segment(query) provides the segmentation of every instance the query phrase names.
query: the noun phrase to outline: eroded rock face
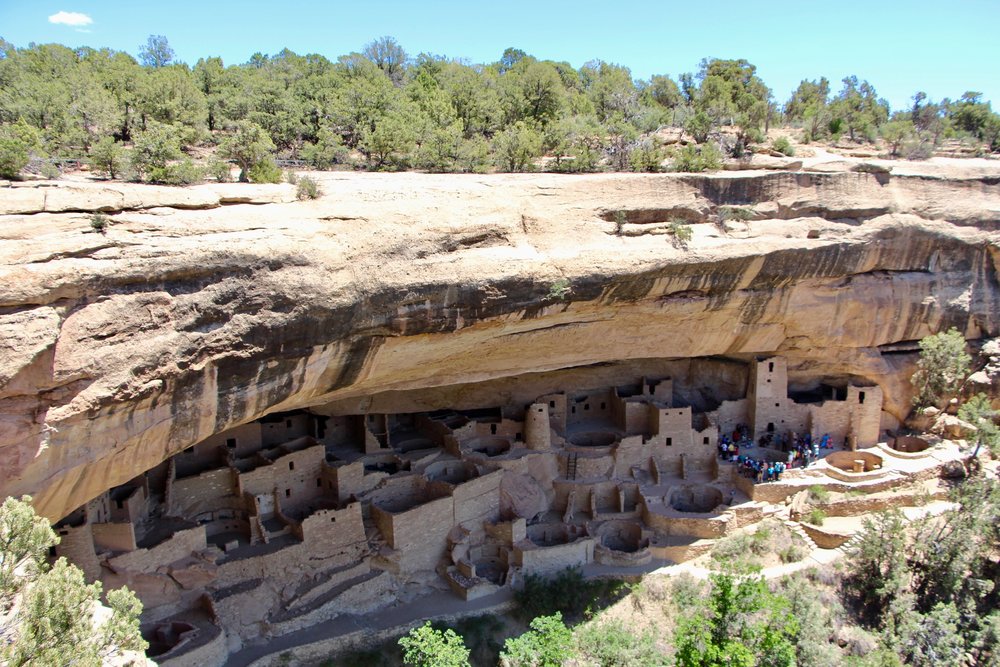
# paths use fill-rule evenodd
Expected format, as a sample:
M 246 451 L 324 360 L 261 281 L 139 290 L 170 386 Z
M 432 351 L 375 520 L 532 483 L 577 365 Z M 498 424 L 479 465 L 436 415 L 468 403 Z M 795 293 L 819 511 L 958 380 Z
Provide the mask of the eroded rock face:
M 529 401 L 556 386 L 602 386 L 649 372 L 717 374 L 719 396 L 690 396 L 706 402 L 742 393 L 744 379 L 724 361 L 777 352 L 788 358 L 791 383 L 851 377 L 877 383 L 886 391 L 886 424 L 906 416 L 916 339 L 953 325 L 970 338 L 998 335 L 1000 311 L 995 228 L 1000 221 L 1000 168 L 952 178 L 936 163 L 927 175 L 907 173 L 727 173 L 718 175 L 468 176 L 317 174 L 325 196 L 314 202 L 281 202 L 281 193 L 150 194 L 140 186 L 117 186 L 123 202 L 106 234 L 92 232 L 86 214 L 23 203 L 21 188 L 0 190 L 0 209 L 34 214 L 0 216 L 0 489 L 6 494 L 32 493 L 39 511 L 56 520 L 109 487 L 122 483 L 212 434 L 272 411 L 317 406 L 330 413 L 399 412 Z M 752 221 L 717 224 L 720 206 L 754 206 Z M 678 216 L 693 226 L 693 238 L 683 247 L 663 230 Z M 213 209 L 182 208 L 191 197 L 214 198 Z M 616 235 L 613 211 L 628 211 L 622 235 Z

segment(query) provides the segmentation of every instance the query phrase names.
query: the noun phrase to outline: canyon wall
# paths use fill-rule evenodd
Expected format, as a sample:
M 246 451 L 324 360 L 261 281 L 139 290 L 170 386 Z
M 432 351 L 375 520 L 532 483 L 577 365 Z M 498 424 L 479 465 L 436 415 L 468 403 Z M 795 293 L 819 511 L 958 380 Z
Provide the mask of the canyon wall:
M 821 380 L 878 383 L 886 393 L 884 424 L 891 425 L 908 413 L 915 340 L 954 325 L 970 340 L 1000 334 L 996 231 L 1000 220 L 1000 166 L 971 170 L 930 163 L 878 169 L 700 175 L 524 175 L 318 174 L 324 197 L 300 203 L 273 187 L 256 199 L 251 185 L 242 197 L 207 195 L 208 188 L 171 189 L 85 183 L 17 184 L 0 190 L 0 487 L 5 495 L 33 494 L 38 510 L 53 520 L 213 434 L 274 411 L 308 407 L 326 414 L 384 413 L 525 403 L 564 386 L 606 386 L 643 376 L 672 376 L 683 400 L 704 405 L 744 395 L 745 372 L 735 362 L 774 352 L 787 358 L 792 389 L 806 389 Z M 114 222 L 103 235 L 90 229 L 88 213 L 106 210 Z M 692 240 L 682 244 L 669 231 L 680 220 L 692 227 Z M 750 211 L 748 220 L 719 221 L 730 205 Z

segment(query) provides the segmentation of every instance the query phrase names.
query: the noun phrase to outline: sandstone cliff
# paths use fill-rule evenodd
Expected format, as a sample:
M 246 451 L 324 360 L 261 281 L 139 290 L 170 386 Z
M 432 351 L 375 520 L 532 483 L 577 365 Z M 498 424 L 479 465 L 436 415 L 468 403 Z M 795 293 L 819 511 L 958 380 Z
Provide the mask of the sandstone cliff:
M 112 485 L 120 484 L 211 434 L 273 411 L 311 406 L 328 413 L 384 412 L 525 402 L 566 382 L 593 387 L 646 373 L 688 374 L 718 388 L 718 396 L 690 396 L 691 401 L 727 398 L 727 384 L 739 384 L 725 361 L 778 352 L 788 358 L 792 384 L 850 377 L 877 383 L 886 391 L 885 425 L 906 416 L 914 340 L 952 325 L 972 339 L 1000 333 L 996 232 L 1000 217 L 1000 165 L 956 168 L 941 160 L 925 164 L 892 165 L 892 174 L 827 165 L 811 171 L 729 172 L 712 175 L 523 175 L 317 174 L 325 195 L 315 202 L 295 202 L 292 187 L 229 186 L 177 189 L 83 183 L 21 184 L 0 191 L 0 489 L 5 494 L 32 493 L 39 511 L 56 520 Z M 718 224 L 720 206 L 752 207 L 751 220 Z M 88 212 L 106 210 L 114 223 L 104 234 L 91 230 Z M 684 246 L 668 232 L 676 219 L 691 225 L 694 237 Z M 619 231 L 615 211 L 626 212 Z

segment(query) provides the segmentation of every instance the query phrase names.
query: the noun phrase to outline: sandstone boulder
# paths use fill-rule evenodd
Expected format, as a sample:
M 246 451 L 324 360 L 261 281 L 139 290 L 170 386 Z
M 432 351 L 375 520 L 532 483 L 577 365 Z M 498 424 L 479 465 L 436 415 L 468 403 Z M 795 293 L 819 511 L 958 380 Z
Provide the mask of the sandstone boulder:
M 531 519 L 539 513 L 545 511 L 548 505 L 544 491 L 535 479 L 528 475 L 518 474 L 506 474 L 503 479 L 500 488 L 500 507 L 501 515 L 507 517 L 521 517 L 527 519 Z

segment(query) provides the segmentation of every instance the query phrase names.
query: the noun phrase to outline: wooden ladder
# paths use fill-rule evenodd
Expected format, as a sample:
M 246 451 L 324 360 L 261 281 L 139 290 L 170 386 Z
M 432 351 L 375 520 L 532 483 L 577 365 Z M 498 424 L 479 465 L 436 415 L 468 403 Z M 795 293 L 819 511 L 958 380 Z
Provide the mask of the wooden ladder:
M 566 478 L 569 480 L 575 480 L 576 478 L 578 462 L 578 453 L 569 453 L 567 456 L 567 461 Z

